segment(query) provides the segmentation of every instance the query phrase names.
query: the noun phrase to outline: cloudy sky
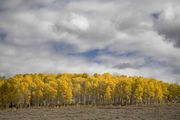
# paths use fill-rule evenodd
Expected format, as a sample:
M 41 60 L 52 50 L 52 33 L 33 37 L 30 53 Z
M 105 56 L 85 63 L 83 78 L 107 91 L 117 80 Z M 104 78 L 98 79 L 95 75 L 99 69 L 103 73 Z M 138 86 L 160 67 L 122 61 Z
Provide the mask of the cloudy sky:
M 155 78 L 171 82 L 178 82 L 180 79 L 180 0 L 95 0 L 0 0 L 0 75 L 13 75 L 19 73 L 63 73 L 61 72 L 78 73 L 84 72 L 91 73 L 100 73 L 109 72 L 113 74 L 118 74 L 135 75 Z

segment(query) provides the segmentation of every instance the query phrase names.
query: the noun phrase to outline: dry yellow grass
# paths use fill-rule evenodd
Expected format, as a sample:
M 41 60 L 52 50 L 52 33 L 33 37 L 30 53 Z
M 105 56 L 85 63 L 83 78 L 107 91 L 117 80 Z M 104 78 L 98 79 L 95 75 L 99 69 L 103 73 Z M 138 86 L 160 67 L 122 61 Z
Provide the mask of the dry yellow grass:
M 5 110 L 0 111 L 0 120 L 180 120 L 180 104 L 172 104 L 166 105 L 168 104 L 164 105 L 158 105 L 138 106 L 95 106 L 97 107 L 89 106 L 72 106 L 56 108 L 39 108 L 21 109 L 15 110 L 11 109 Z

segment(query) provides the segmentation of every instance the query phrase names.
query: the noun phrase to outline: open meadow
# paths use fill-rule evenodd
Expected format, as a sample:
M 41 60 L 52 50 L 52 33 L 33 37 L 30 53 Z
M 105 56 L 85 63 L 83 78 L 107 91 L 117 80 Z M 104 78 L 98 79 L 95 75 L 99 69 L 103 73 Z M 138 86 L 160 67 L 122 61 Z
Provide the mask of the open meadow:
M 72 106 L 56 108 L 38 108 L 20 109 L 16 110 L 10 109 L 0 111 L 0 120 L 180 120 L 180 104 L 171 104 L 167 105 L 158 105 L 138 106 L 98 106 L 94 107 L 90 106 Z

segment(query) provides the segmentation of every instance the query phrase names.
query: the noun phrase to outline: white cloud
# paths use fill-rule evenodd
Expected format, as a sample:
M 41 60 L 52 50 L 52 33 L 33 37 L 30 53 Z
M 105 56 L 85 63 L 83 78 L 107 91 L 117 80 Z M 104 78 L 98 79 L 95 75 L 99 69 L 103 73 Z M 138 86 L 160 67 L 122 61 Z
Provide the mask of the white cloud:
M 34 0 L 26 2 L 22 0 L 15 1 L 11 0 L 0 1 L 0 34 L 0 48 L 0 73 L 8 74 L 12 74 L 30 72 L 86 72 L 91 73 L 98 72 L 100 73 L 107 72 L 131 75 L 143 75 L 147 77 L 154 77 L 159 79 L 163 79 L 167 81 L 176 81 L 179 77 L 180 63 L 179 65 L 180 58 L 178 45 L 179 45 L 179 13 L 178 0 L 174 0 L 170 1 L 166 0 L 151 1 L 147 0 L 142 0 L 135 2 L 132 0 L 118 0 L 106 1 L 96 0 L 63 1 L 49 0 L 40 1 Z M 158 19 L 154 20 L 151 15 L 154 13 L 159 13 Z M 88 57 L 88 54 L 98 54 L 92 57 Z M 87 53 L 93 50 L 100 50 L 93 53 Z M 173 43 L 166 41 L 173 41 L 176 47 L 173 46 Z M 53 48 L 56 43 L 58 48 Z
M 165 8 L 164 16 L 166 20 L 173 20 L 175 16 L 174 14 L 174 10 L 172 5 L 168 5 L 166 9 Z
M 89 24 L 88 20 L 84 17 L 76 14 L 72 14 L 72 19 L 71 17 L 70 24 L 71 24 L 79 29 L 84 31 L 88 29 L 89 28 Z

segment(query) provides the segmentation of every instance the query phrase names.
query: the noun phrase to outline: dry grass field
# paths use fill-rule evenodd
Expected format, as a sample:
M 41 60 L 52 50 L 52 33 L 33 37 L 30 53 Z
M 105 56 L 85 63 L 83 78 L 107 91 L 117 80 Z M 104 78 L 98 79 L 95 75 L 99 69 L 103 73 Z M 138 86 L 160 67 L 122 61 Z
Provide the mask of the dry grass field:
M 90 106 L 72 106 L 56 108 L 41 108 L 21 109 L 15 110 L 9 109 L 0 111 L 0 120 L 180 120 L 180 104 L 172 104 L 168 105 L 160 105 L 140 106 L 98 106 L 94 107 Z

